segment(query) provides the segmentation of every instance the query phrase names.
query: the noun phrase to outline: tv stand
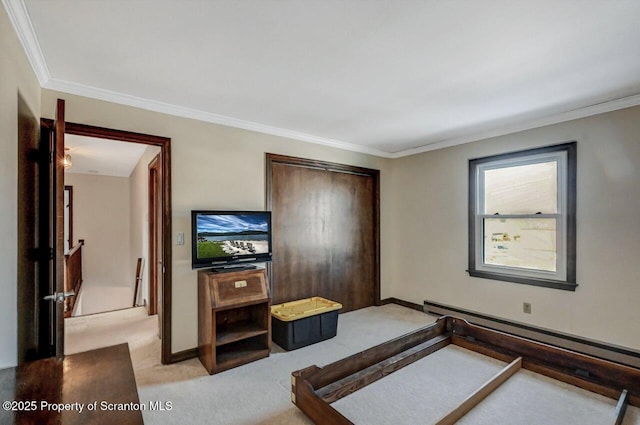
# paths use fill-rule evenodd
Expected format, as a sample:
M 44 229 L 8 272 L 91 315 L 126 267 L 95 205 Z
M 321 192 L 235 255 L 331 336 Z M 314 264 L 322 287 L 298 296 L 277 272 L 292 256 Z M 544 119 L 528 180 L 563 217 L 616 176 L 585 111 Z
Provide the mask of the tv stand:
M 224 270 L 225 273 L 217 273 L 207 270 L 198 271 L 198 356 L 210 375 L 262 358 L 269 356 L 271 344 L 271 326 L 270 303 L 267 278 L 265 268 L 255 270 Z

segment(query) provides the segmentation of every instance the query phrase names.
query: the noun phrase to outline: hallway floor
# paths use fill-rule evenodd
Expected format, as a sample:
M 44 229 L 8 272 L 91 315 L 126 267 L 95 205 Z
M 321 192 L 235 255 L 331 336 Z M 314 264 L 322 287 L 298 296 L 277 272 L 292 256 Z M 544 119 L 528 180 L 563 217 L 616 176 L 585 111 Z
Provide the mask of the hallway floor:
M 127 286 L 116 286 L 94 285 L 84 283 L 81 288 L 79 296 L 73 313 L 73 317 L 106 312 L 128 308 L 132 306 L 133 300 L 133 291 L 131 287 Z

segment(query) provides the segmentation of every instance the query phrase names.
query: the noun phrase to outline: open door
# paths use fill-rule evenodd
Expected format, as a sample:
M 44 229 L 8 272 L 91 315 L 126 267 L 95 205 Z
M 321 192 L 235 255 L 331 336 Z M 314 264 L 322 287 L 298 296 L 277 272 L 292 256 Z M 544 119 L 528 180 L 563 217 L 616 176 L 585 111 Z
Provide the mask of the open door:
M 18 198 L 18 363 L 64 354 L 64 281 L 63 258 L 64 241 L 63 166 L 65 121 L 64 116 L 64 100 L 58 100 L 55 121 L 45 120 L 39 122 L 20 98 L 18 124 L 19 129 L 18 146 L 19 157 Z
M 39 303 L 41 287 L 48 292 L 49 254 L 48 234 L 49 147 L 48 140 L 40 139 L 39 124 L 37 118 L 20 96 L 18 96 L 18 217 L 17 229 L 18 233 L 17 255 L 18 259 L 17 270 L 17 291 L 18 364 L 41 357 L 40 348 L 48 345 L 48 340 L 41 341 L 39 331 Z
M 55 118 L 50 136 L 51 158 L 49 169 L 50 179 L 49 215 L 51 222 L 49 235 L 50 257 L 49 265 L 50 275 L 48 291 L 41 299 L 42 311 L 47 311 L 47 321 L 41 321 L 40 332 L 47 333 L 50 346 L 49 351 L 52 356 L 62 356 L 64 352 L 64 299 L 75 294 L 64 292 L 64 172 L 63 164 L 64 154 L 65 116 L 65 101 L 59 98 L 57 101 Z
M 150 270 L 153 263 L 156 267 L 156 277 L 157 295 L 155 303 L 159 317 L 162 342 L 162 362 L 166 364 L 183 360 L 192 356 L 191 352 L 177 355 L 171 352 L 171 236 L 171 166 L 170 139 L 163 137 L 66 122 L 64 116 L 64 101 L 58 99 L 56 120 L 41 119 L 41 139 L 45 146 L 46 160 L 43 168 L 45 177 L 44 195 L 46 199 L 44 210 L 33 214 L 51 226 L 42 233 L 44 248 L 35 251 L 45 253 L 43 269 L 47 271 L 46 279 L 42 279 L 42 289 L 32 297 L 30 312 L 39 318 L 36 329 L 47 344 L 40 344 L 40 347 L 48 346 L 50 355 L 62 355 L 64 351 L 64 299 L 73 295 L 64 293 L 64 171 L 63 167 L 64 151 L 64 134 L 69 134 L 145 144 L 160 147 L 161 152 L 157 159 L 157 171 L 154 175 L 156 196 L 154 212 L 149 211 L 149 215 L 156 217 L 154 231 L 150 234 L 156 237 L 155 261 L 148 261 Z M 40 305 L 33 307 L 34 302 Z M 45 155 L 38 153 L 38 157 Z M 49 158 L 53 159 L 49 164 Z

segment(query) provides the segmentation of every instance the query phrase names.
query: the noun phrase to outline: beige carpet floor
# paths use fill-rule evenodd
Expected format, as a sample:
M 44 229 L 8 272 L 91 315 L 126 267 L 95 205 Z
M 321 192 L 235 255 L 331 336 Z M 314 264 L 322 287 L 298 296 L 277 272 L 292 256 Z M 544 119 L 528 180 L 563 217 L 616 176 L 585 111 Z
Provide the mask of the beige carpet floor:
M 73 311 L 73 316 L 79 316 L 112 311 L 131 307 L 133 298 L 133 289 L 129 286 L 124 285 L 120 286 L 93 285 L 88 282 L 84 282 L 81 289 Z
M 290 402 L 290 372 L 315 364 L 322 366 L 435 321 L 435 317 L 395 305 L 364 309 L 340 315 L 338 323 L 338 335 L 333 339 L 287 353 L 275 344 L 269 357 L 210 377 L 197 359 L 166 366 L 160 364 L 160 343 L 157 337 L 157 318 L 146 316 L 144 309 L 138 308 L 66 320 L 67 353 L 77 352 L 125 341 L 129 342 L 141 402 L 171 402 L 171 411 L 144 411 L 143 416 L 146 424 L 209 424 L 232 425 L 267 424 L 300 425 L 312 423 Z M 335 403 L 335 407 L 356 424 L 430 424 L 460 401 L 503 366 L 502 362 L 453 346 L 449 346 Z M 615 401 L 522 370 L 458 423 L 468 424 L 591 424 L 612 423 Z M 629 407 L 624 425 L 640 425 L 640 409 Z
M 450 345 L 406 367 L 334 403 L 336 409 L 357 424 L 433 424 L 457 406 L 485 382 L 507 365 L 497 360 L 453 345 Z M 582 389 L 521 369 L 457 423 L 461 425 L 512 425 L 516 424 L 537 425 L 596 425 L 613 423 L 616 401 Z M 640 409 L 629 407 L 624 424 L 640 424 Z

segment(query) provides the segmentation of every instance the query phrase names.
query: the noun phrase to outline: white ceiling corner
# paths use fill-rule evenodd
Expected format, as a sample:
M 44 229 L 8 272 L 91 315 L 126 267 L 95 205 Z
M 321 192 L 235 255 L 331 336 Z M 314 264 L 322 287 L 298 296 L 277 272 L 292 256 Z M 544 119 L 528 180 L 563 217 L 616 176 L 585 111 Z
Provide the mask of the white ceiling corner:
M 266 4 L 258 1 L 130 2 L 59 0 L 54 3 L 31 0 L 1 0 L 10 18 L 42 87 L 163 113 L 384 157 L 396 158 L 597 114 L 640 104 L 640 28 L 635 24 L 640 18 L 640 3 L 632 0 L 593 3 L 585 9 L 579 0 L 560 0 L 554 3 L 485 1 L 476 3 L 430 1 L 403 3 L 387 0 L 371 3 L 347 3 L 332 0 L 302 3 L 292 0 Z M 72 36 L 91 43 L 68 43 Z M 152 12 L 154 19 L 139 19 Z
M 16 31 L 16 33 L 24 49 L 28 59 L 41 86 L 44 87 L 50 79 L 50 75 L 48 67 L 37 38 L 23 0 L 1 0 Z

